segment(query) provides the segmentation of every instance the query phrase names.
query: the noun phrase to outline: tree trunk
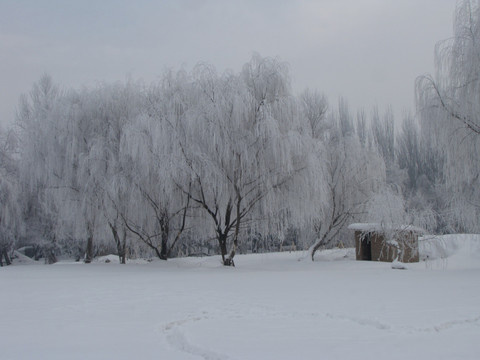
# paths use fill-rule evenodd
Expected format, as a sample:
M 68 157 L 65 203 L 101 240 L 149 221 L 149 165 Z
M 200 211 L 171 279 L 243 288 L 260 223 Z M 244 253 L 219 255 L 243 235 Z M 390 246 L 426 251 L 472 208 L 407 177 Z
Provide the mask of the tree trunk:
M 167 253 L 167 258 L 170 257 L 171 252 L 175 245 L 179 239 L 185 228 L 187 211 L 189 209 L 190 195 L 188 195 L 186 205 L 183 210 L 182 223 L 181 227 L 178 231 L 175 237 L 175 238 L 169 247 Z
M 93 235 L 89 235 L 87 241 L 85 257 L 84 263 L 85 262 L 86 264 L 91 263 L 91 262 L 93 258 Z
M 325 245 L 325 241 L 330 232 L 332 228 L 331 226 L 330 226 L 327 232 L 323 234 L 322 238 L 313 245 L 312 246 L 310 251 L 311 253 L 311 260 L 314 261 L 314 256 L 316 252 L 317 251 L 321 248 L 320 247 Z
M 120 254 L 119 252 L 119 260 L 120 264 L 126 264 L 126 253 L 124 252 Z
M 236 207 L 236 217 L 235 228 L 233 244 L 232 249 L 230 253 L 228 258 L 224 261 L 224 265 L 229 266 L 235 266 L 233 259 L 236 253 L 238 246 L 238 237 L 240 228 L 241 218 L 241 206 L 242 198 L 237 188 L 236 189 L 237 196 Z
M 48 264 L 53 264 L 57 262 L 57 258 L 55 252 L 55 247 L 54 245 L 49 247 L 45 250 L 44 258 L 45 256 L 45 263 Z
M 320 241 L 313 245 L 313 247 L 311 251 L 311 260 L 314 261 L 314 256 L 316 252 L 320 247 L 324 245 L 323 242 L 323 238 L 322 241 Z
M 222 261 L 224 265 L 227 265 L 226 262 L 227 247 L 226 246 L 227 235 L 222 233 L 218 236 L 218 240 L 221 253 L 222 257 Z
M 3 266 L 2 257 L 5 259 L 6 266 L 11 265 L 11 260 L 6 249 L 4 248 L 0 254 L 0 266 Z
M 160 256 L 159 256 L 161 260 L 167 260 L 168 258 L 168 239 L 169 237 L 168 230 L 163 230 L 162 232 L 161 239 L 161 243 Z
M 227 266 L 235 266 L 233 259 L 236 253 L 238 246 L 238 241 L 236 238 L 233 242 L 233 245 L 228 258 L 226 260 L 225 258 L 224 265 Z
M 87 222 L 86 226 L 87 228 L 87 241 L 85 255 L 84 262 L 87 264 L 91 263 L 93 259 L 93 248 L 94 228 L 94 222 Z
M 126 244 L 125 239 L 126 235 L 124 231 L 123 241 L 120 239 L 116 226 L 114 225 L 109 222 L 109 225 L 111 229 L 117 248 L 119 259 L 120 264 L 125 264 L 126 262 L 126 248 L 125 250 Z
M 122 264 L 126 264 L 126 230 L 124 226 L 123 228 L 123 232 L 121 241 L 120 245 L 119 254 L 120 263 Z

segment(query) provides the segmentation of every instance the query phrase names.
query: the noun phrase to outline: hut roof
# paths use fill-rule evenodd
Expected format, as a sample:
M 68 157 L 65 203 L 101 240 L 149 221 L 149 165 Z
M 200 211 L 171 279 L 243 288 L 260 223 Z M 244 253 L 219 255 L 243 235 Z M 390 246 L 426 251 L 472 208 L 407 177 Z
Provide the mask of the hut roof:
M 381 233 L 381 232 L 394 231 L 398 232 L 403 231 L 410 231 L 422 234 L 426 234 L 426 231 L 424 229 L 411 225 L 384 224 L 378 223 L 353 223 L 348 226 L 348 229 L 356 231 L 369 232 L 373 231 Z

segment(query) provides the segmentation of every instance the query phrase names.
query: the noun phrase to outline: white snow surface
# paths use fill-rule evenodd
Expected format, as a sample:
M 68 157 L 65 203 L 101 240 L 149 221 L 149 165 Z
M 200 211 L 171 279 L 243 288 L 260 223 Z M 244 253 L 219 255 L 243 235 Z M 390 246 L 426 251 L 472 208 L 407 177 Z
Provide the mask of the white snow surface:
M 168 261 L 136 262 L 121 265 L 111 257 L 89 264 L 62 262 L 52 265 L 15 265 L 0 268 L 0 358 L 4 360 L 35 359 L 263 359 L 480 359 L 480 235 L 422 239 L 420 249 L 425 261 L 409 265 L 406 271 L 392 270 L 390 263 L 354 261 L 354 249 L 335 249 L 320 252 L 313 263 L 302 253 L 288 253 L 241 255 L 236 257 L 236 268 L 223 267 L 218 257 L 172 259 Z

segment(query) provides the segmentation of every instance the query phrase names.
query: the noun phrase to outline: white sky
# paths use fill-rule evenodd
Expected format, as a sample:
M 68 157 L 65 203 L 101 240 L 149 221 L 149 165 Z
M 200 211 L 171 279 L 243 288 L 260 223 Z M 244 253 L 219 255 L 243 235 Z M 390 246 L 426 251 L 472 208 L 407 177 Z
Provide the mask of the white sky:
M 56 83 L 66 88 L 94 85 L 98 82 L 124 81 L 128 76 L 151 83 L 167 68 L 178 68 L 183 65 L 190 70 L 199 60 L 213 64 L 220 73 L 227 68 L 238 72 L 243 64 L 249 60 L 254 51 L 266 56 L 278 57 L 289 64 L 293 90 L 297 93 L 307 87 L 321 91 L 327 95 L 333 104 L 341 94 L 347 99 L 353 110 L 362 106 L 369 110 L 377 103 L 381 109 L 390 103 L 397 114 L 414 108 L 414 81 L 416 76 L 433 71 L 433 49 L 437 41 L 451 37 L 456 0 L 230 0 L 75 0 L 0 0 L 0 124 L 12 122 L 20 94 L 29 92 L 33 83 L 44 73 L 50 74 Z

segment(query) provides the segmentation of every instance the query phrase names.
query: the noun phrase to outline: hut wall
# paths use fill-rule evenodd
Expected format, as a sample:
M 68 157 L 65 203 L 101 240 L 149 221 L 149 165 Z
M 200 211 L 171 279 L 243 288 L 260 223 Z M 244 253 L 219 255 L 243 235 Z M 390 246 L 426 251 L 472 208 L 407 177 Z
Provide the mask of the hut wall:
M 391 245 L 386 242 L 383 234 L 379 233 L 373 233 L 371 237 L 372 245 L 372 260 L 376 261 L 391 262 L 396 258 L 397 253 L 395 247 Z
M 395 243 L 386 242 L 384 234 L 372 231 L 372 232 L 365 233 L 361 231 L 355 231 L 356 260 L 369 260 L 387 262 L 392 262 L 397 258 L 398 250 L 402 251 L 399 261 L 407 263 L 419 261 L 418 242 L 418 238 L 416 232 L 408 231 L 400 232 L 396 234 Z
M 418 236 L 415 232 L 411 231 L 406 231 L 399 234 L 397 241 L 402 252 L 402 255 L 400 261 L 407 263 L 415 262 L 419 262 Z

